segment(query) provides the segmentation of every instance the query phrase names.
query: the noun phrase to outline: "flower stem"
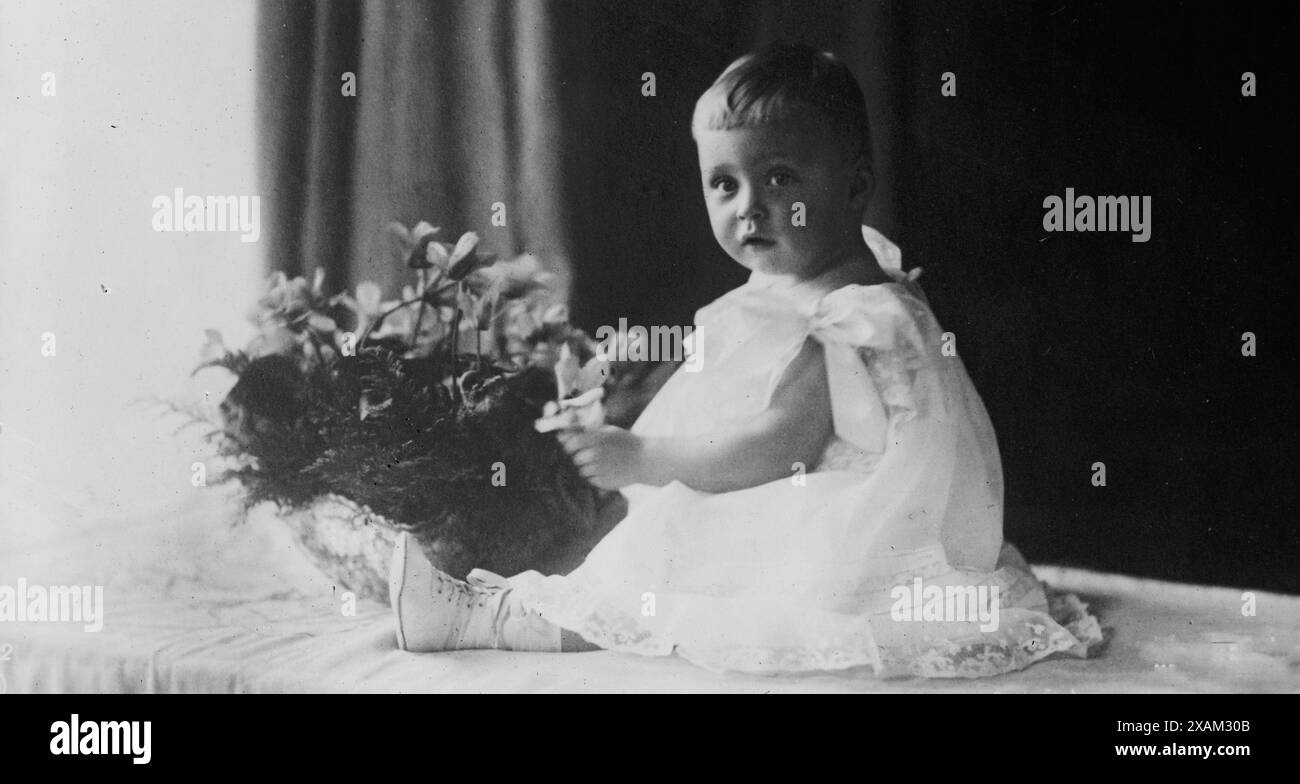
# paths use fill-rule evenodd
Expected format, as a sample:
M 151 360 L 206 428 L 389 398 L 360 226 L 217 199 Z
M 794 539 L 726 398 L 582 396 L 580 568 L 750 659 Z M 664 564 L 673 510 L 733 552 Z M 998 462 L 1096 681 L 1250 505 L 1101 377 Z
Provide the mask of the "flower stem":
M 380 314 L 377 318 L 367 325 L 356 345 L 358 349 L 363 346 L 372 331 L 390 315 L 403 307 L 422 301 L 422 295 L 401 302 Z M 457 285 L 459 282 L 452 282 L 436 289 L 433 293 L 439 294 Z
M 418 272 L 417 294 L 420 296 L 420 307 L 415 322 L 410 341 L 412 347 L 418 346 L 418 340 L 427 302 L 423 295 L 426 284 L 425 270 L 421 269 Z
M 459 329 L 462 313 L 458 300 L 456 311 L 450 335 L 450 363 L 453 399 L 458 403 L 463 402 L 459 387 L 457 375 L 457 356 L 459 337 Z

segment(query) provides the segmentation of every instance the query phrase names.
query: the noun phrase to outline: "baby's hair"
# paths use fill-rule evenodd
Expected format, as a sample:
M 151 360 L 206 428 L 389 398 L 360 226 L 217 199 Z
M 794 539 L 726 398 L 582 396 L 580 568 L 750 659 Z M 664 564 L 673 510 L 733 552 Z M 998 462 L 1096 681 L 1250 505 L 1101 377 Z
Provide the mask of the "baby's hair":
M 870 166 L 872 158 L 869 119 L 865 101 L 859 85 L 847 67 L 833 54 L 800 43 L 774 43 L 732 62 L 697 101 L 691 132 L 754 127 L 806 118 L 810 112 L 828 124 L 853 155 L 861 154 Z

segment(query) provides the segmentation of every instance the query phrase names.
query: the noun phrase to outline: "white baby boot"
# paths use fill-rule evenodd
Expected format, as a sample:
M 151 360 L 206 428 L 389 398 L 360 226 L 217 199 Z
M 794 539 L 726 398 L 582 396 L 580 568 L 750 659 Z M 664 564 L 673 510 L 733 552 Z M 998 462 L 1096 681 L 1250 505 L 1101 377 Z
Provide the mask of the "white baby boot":
M 397 540 L 390 572 L 390 599 L 396 620 L 397 645 L 403 650 L 421 652 L 492 648 L 519 651 L 559 652 L 561 648 L 561 628 L 542 619 L 538 613 L 525 610 L 515 596 L 508 580 L 490 572 L 476 569 L 470 573 L 468 582 L 456 579 L 437 569 L 424 555 L 418 543 L 410 534 L 402 533 Z

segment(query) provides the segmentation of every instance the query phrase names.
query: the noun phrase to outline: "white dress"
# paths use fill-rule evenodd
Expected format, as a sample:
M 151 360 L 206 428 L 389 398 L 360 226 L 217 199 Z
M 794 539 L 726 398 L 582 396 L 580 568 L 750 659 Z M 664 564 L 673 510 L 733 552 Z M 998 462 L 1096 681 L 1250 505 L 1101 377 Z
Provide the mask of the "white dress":
M 822 344 L 836 432 L 818 465 L 757 487 L 712 495 L 675 482 L 663 487 L 628 486 L 629 513 L 569 576 L 547 576 L 532 571 L 510 579 L 523 605 L 603 648 L 646 655 L 678 655 L 710 670 L 776 673 L 871 667 L 877 676 L 975 677 L 1016 670 L 1057 652 L 1081 657 L 1101 637 L 1096 622 L 1072 596 L 1050 608 L 1043 589 L 1018 554 L 1002 541 L 1003 487 L 999 452 L 987 414 L 959 358 L 944 354 L 941 330 L 913 277 L 902 272 L 900 250 L 866 226 L 863 235 L 893 282 L 875 285 L 846 285 L 819 297 L 776 287 L 759 275 L 697 312 L 699 370 L 677 370 L 631 429 L 646 436 L 698 436 L 744 422 L 766 407 L 783 372 L 810 337 Z

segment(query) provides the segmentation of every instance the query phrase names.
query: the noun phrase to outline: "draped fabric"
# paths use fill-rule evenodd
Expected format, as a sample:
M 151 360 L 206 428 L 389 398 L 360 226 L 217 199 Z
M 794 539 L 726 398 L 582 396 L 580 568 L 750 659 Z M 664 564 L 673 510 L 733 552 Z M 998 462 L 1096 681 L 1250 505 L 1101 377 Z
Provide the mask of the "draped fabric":
M 536 252 L 560 273 L 572 272 L 574 320 L 585 327 L 629 318 L 642 323 L 687 323 L 695 308 L 739 282 L 741 273 L 715 245 L 708 227 L 689 124 L 694 101 L 733 57 L 776 37 L 810 41 L 840 53 L 859 77 L 872 110 L 879 183 L 868 221 L 888 232 L 893 227 L 892 162 L 898 127 L 887 59 L 897 52 L 896 20 L 880 5 L 859 3 L 623 2 L 456 0 L 437 2 L 315 2 L 275 0 L 259 5 L 259 113 L 265 234 L 271 268 L 308 276 L 323 266 L 332 292 L 370 278 L 392 293 L 409 280 L 385 244 L 385 223 L 429 220 L 450 235 L 477 230 L 488 249 L 501 253 Z M 356 96 L 344 95 L 346 73 L 356 75 Z M 654 95 L 643 94 L 652 73 Z
M 498 250 L 557 252 L 565 247 L 558 202 L 545 196 L 556 182 L 554 150 L 558 129 L 551 91 L 553 59 L 538 45 L 553 39 L 540 4 L 477 2 L 442 4 L 284 3 L 265 5 L 261 30 L 264 166 L 273 194 L 273 265 L 299 274 L 325 267 L 333 288 L 362 279 L 372 279 L 391 291 L 408 282 L 385 248 L 382 228 L 393 219 L 408 225 L 427 218 L 453 232 L 476 229 Z M 505 226 L 490 226 L 494 203 L 501 205 Z M 356 96 L 345 95 L 346 73 L 356 77 Z

